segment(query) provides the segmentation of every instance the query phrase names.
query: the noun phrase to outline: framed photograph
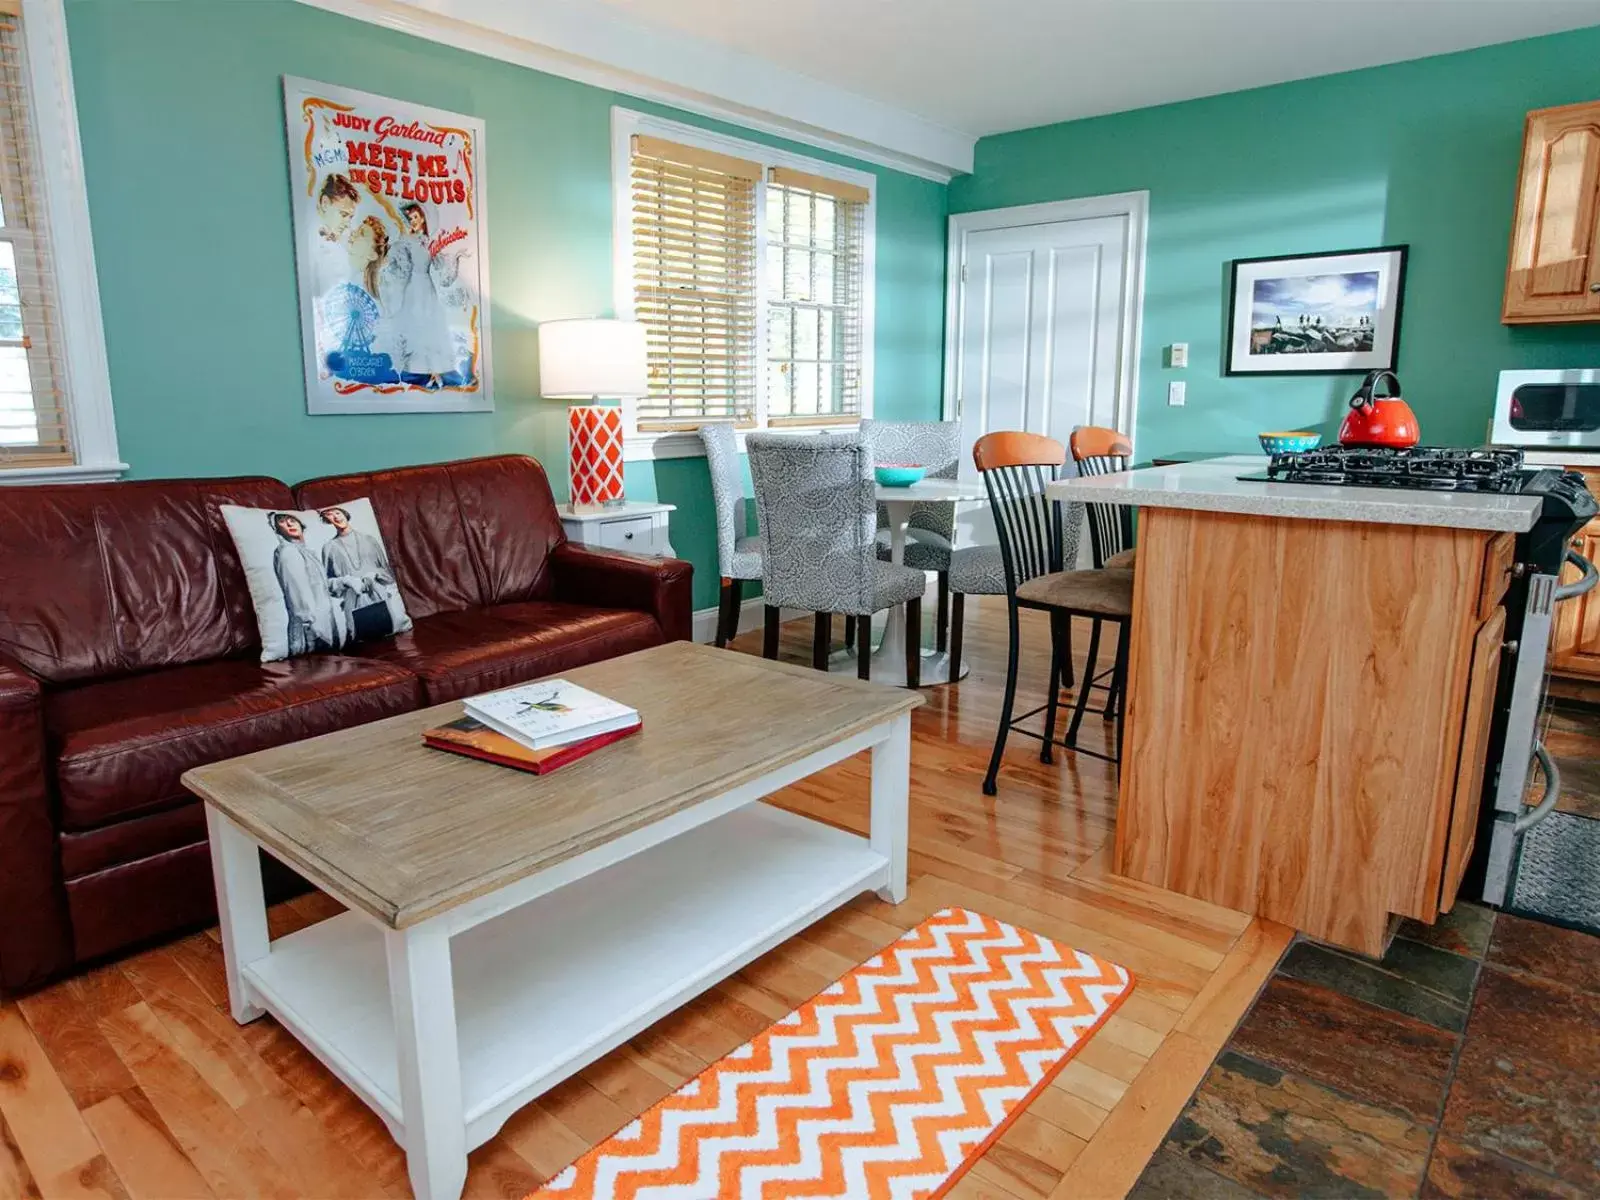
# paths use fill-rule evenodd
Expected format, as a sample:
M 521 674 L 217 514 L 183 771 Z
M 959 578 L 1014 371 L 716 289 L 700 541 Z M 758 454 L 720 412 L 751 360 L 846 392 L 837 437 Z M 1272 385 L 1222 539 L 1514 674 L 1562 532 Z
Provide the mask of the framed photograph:
M 1226 375 L 1267 375 L 1361 373 L 1376 369 L 1394 370 L 1397 364 L 1407 245 L 1318 254 L 1235 260 L 1232 265 Z
M 314 415 L 490 411 L 493 407 L 490 370 L 487 222 L 484 207 L 484 123 L 475 118 L 345 88 L 286 76 L 283 80 L 308 412 Z

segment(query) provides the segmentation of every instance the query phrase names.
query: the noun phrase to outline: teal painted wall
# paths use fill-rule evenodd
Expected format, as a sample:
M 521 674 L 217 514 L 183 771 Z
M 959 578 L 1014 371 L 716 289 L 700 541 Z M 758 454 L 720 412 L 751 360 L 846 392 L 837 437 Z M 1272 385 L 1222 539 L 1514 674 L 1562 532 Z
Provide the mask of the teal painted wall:
M 1398 368 L 1405 395 L 1419 414 L 1426 442 L 1475 445 L 1485 439 L 1497 374 L 1510 367 L 1600 365 L 1600 325 L 1507 328 L 1498 322 L 1525 111 L 1600 98 L 1600 27 L 1568 34 L 985 138 L 978 143 L 975 173 L 951 184 L 950 210 L 958 212 L 1131 190 L 1150 191 L 1150 219 L 1137 429 L 1139 457 L 1180 450 L 1251 450 L 1258 430 L 1312 428 L 1332 436 L 1359 377 L 1241 378 L 1222 375 L 1229 263 L 1233 258 L 1327 251 L 1395 243 L 1411 244 Z M 1190 368 L 1165 369 L 1163 348 L 1179 340 L 1190 344 Z M 1167 383 L 1187 381 L 1186 407 L 1166 406 Z
M 610 110 L 614 103 L 650 111 L 876 172 L 878 179 L 875 407 L 881 417 L 934 417 L 941 401 L 946 187 L 399 34 L 283 0 L 67 0 L 67 15 L 120 447 L 134 478 L 259 472 L 293 480 L 320 474 L 499 452 L 528 452 L 548 464 L 558 496 L 565 496 L 565 406 L 538 399 L 534 327 L 543 319 L 609 313 L 612 304 Z M 485 120 L 496 412 L 310 418 L 305 407 L 280 77 L 287 73 L 479 116 Z M 701 458 L 628 464 L 628 494 L 678 504 L 671 528 L 676 550 L 696 564 L 696 606 L 714 604 L 717 584 L 708 476 Z

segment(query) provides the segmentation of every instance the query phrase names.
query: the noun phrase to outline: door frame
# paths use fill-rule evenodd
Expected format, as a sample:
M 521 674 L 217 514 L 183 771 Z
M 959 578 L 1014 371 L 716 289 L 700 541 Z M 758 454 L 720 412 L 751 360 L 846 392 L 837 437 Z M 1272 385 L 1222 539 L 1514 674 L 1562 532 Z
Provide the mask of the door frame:
M 1149 198 L 1148 189 L 954 214 L 949 217 L 947 243 L 945 343 L 942 419 L 958 420 L 961 397 L 957 393 L 962 372 L 960 331 L 965 317 L 962 272 L 966 263 L 967 241 L 972 233 L 1091 218 L 1127 216 L 1129 235 L 1124 261 L 1125 282 L 1122 317 L 1124 336 L 1114 408 L 1116 428 L 1133 442 L 1141 352 Z

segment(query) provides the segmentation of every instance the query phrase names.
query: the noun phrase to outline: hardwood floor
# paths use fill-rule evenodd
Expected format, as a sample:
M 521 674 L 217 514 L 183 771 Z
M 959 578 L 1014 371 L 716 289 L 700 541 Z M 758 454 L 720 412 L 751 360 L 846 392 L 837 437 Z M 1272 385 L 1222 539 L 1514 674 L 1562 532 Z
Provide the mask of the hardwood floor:
M 1058 750 L 1055 766 L 1038 762 L 1039 742 L 1013 735 L 994 800 L 980 794 L 1005 676 L 1004 608 L 994 599 L 968 602 L 965 653 L 973 673 L 958 686 L 929 689 L 913 720 L 910 891 L 900 907 L 860 898 L 514 1115 L 498 1137 L 472 1154 L 466 1195 L 514 1200 L 685 1081 L 942 906 L 969 906 L 1118 962 L 1136 973 L 1138 988 L 1118 1012 L 955 1188 L 951 1197 L 1094 1199 L 1122 1196 L 1133 1183 L 1275 965 L 1291 935 L 1287 928 L 1110 875 L 1107 866 L 1115 808 L 1114 767 Z M 403 1157 L 379 1119 L 269 1017 L 242 1028 L 227 1015 L 220 945 L 211 929 L 0 1004 L 0 1197 L 99 1197 L 170 1200 L 193 1197 L 360 1198 L 408 1195 Z M 863 756 L 775 796 L 786 807 L 865 834 L 868 774 Z M 1026 625 L 1019 711 L 1041 701 L 1045 685 L 1045 624 Z M 314 893 L 272 910 L 272 934 L 280 936 L 338 911 L 329 899 Z M 810 619 L 783 628 L 782 658 L 810 663 Z M 736 649 L 759 654 L 758 628 L 739 638 Z M 1083 736 L 1102 735 L 1100 717 L 1090 715 Z

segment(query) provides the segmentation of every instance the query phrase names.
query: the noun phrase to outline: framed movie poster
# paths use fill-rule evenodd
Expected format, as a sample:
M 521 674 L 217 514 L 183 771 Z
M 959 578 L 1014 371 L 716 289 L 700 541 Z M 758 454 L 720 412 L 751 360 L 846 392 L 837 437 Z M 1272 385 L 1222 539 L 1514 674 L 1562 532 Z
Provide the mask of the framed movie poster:
M 484 123 L 478 119 L 345 88 L 285 76 L 284 89 L 308 412 L 315 414 L 491 411 L 488 255 L 484 193 Z
M 1396 369 L 1407 247 L 1398 245 L 1360 250 L 1239 260 L 1233 262 L 1226 374 L 1250 374 L 1323 374 Z

